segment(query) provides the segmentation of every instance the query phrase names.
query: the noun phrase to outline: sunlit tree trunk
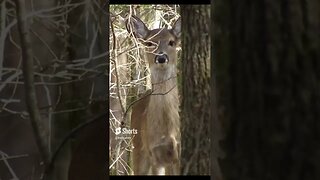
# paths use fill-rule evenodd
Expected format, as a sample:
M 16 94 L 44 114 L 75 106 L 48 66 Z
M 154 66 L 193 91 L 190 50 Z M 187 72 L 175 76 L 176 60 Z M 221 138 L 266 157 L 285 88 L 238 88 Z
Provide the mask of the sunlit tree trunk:
M 181 5 L 182 29 L 182 57 L 180 62 L 181 80 L 181 94 L 182 98 L 181 105 L 181 132 L 182 138 L 181 147 L 181 157 L 182 173 L 190 175 L 209 175 L 210 173 L 210 119 L 210 93 L 210 48 L 210 5 Z

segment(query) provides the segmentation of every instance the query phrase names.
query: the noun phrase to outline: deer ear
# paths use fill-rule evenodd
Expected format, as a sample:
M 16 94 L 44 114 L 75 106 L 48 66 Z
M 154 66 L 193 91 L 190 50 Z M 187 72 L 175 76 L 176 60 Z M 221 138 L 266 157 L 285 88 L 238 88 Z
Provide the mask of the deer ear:
M 140 38 L 145 39 L 149 31 L 149 30 L 145 24 L 144 24 L 142 20 L 141 20 L 137 17 L 133 15 L 131 17 L 127 18 L 126 22 L 126 26 L 127 30 L 129 33 L 133 32 L 133 33 L 136 38 Z
M 172 30 L 173 34 L 178 38 L 180 38 L 181 34 L 181 17 L 179 17 L 178 20 L 177 19 L 172 28 Z

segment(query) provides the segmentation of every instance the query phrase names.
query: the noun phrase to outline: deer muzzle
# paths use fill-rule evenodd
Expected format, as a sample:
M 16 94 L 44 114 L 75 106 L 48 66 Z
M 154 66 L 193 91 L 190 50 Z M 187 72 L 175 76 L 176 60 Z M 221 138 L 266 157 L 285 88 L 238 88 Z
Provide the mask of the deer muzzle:
M 155 56 L 155 63 L 158 64 L 168 63 L 169 61 L 169 57 L 165 54 L 162 52 L 159 53 L 159 54 Z

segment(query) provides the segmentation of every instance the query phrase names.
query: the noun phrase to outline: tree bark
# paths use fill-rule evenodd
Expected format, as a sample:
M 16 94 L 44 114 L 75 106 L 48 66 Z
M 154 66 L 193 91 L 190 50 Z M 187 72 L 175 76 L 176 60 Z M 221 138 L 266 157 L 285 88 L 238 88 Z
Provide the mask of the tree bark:
M 182 174 L 187 175 L 210 175 L 210 140 L 209 136 L 210 128 L 210 103 L 209 99 L 210 91 L 210 33 L 209 29 L 210 25 L 210 6 L 206 5 L 181 5 L 182 29 L 182 59 L 180 63 L 182 88 L 181 119 L 182 149 L 181 156 Z
M 213 5 L 214 39 L 213 44 L 215 52 L 213 56 L 217 83 L 217 103 L 218 117 L 222 122 L 226 137 L 222 143 L 227 156 L 220 163 L 222 172 L 226 180 L 237 179 L 281 180 L 320 179 L 320 148 L 319 144 L 320 126 L 320 96 L 319 92 L 320 86 L 320 38 L 319 34 L 320 22 L 319 16 L 320 2 L 316 0 L 298 1 L 292 0 L 270 1 L 243 1 L 239 2 L 230 0 L 216 1 Z

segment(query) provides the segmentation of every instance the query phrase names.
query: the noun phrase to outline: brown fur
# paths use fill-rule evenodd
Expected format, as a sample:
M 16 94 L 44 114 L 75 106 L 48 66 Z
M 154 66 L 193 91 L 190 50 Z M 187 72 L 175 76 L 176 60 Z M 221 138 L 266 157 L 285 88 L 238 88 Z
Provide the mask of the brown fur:
M 176 46 L 179 42 L 180 22 L 175 24 L 171 30 L 163 29 L 148 30 L 142 21 L 136 17 L 131 18 L 131 26 L 127 29 L 132 30 L 135 36 L 144 39 L 141 41 L 149 41 L 158 45 L 153 47 L 147 47 L 145 56 L 148 60 L 151 74 L 152 89 L 144 94 L 142 99 L 133 106 L 131 117 L 131 127 L 137 129 L 138 133 L 133 140 L 133 166 L 134 174 L 142 175 L 151 174 L 161 174 L 161 169 L 165 169 L 165 174 L 179 174 L 180 170 L 180 129 L 179 106 L 179 100 L 177 87 L 176 58 L 177 60 Z M 155 58 L 161 51 L 168 56 L 168 63 L 156 63 Z M 171 40 L 174 44 L 170 45 Z

